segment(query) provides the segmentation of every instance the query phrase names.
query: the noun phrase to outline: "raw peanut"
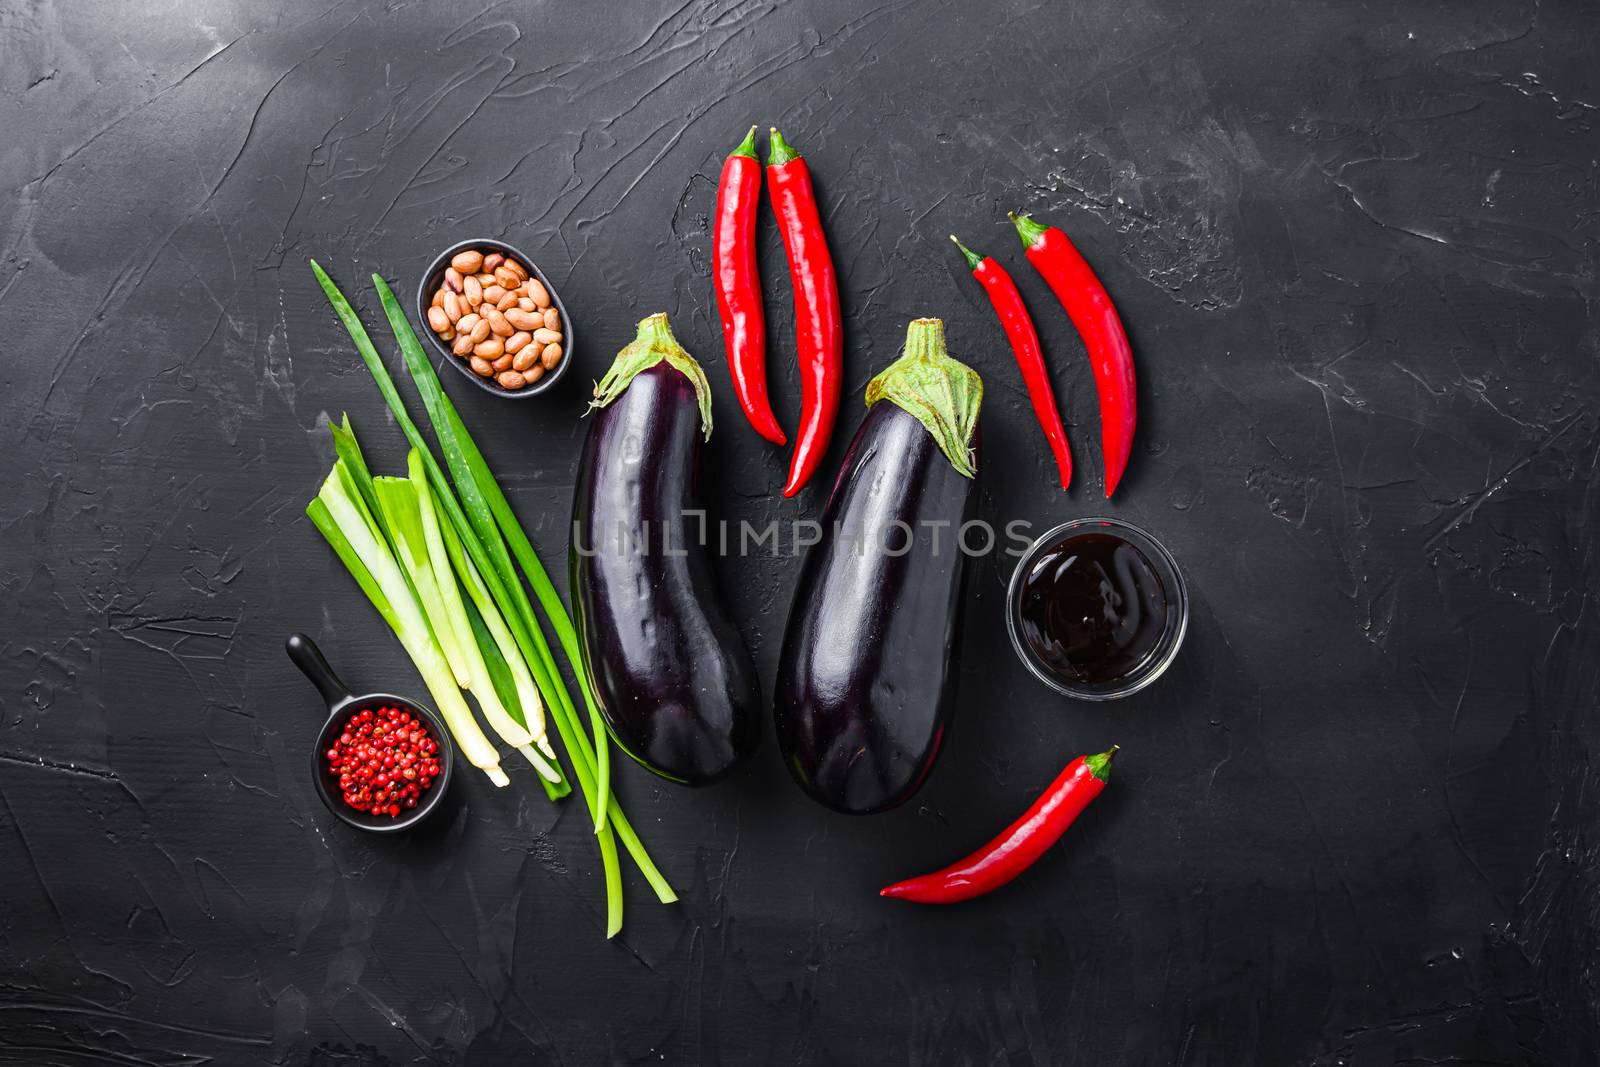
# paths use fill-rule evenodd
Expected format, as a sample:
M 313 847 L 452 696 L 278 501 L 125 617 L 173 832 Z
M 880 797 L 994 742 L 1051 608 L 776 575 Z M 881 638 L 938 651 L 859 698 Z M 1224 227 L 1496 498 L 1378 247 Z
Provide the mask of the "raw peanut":
M 497 268 L 493 273 L 494 278 L 505 288 L 514 289 L 519 287 L 522 279 L 511 268 L 509 262 Z
M 474 343 L 469 334 L 458 334 L 452 346 L 452 352 L 457 356 L 465 357 L 471 354 Z
M 460 294 L 463 289 L 463 278 L 460 272 L 453 267 L 446 268 L 444 279 L 445 285 L 450 291 Z
M 504 353 L 503 341 L 495 336 L 475 344 L 473 351 L 479 357 L 489 360 L 499 359 Z
M 523 281 L 527 280 L 529 276 L 528 270 L 518 261 L 508 257 L 505 262 L 505 266 L 512 271 Z
M 518 329 L 532 331 L 542 327 L 542 318 L 536 314 L 516 308 L 506 310 L 504 317 Z
M 543 366 L 533 366 L 524 376 L 528 384 L 536 383 L 545 373 Z
M 440 334 L 441 340 L 448 342 L 453 341 L 457 335 L 457 331 L 452 328 L 448 328 Z
M 558 309 L 552 307 L 546 309 L 543 313 L 543 324 L 545 328 L 555 330 L 560 330 L 560 318 Z
M 497 373 L 512 369 L 514 361 L 514 357 L 510 355 L 504 355 L 492 361 L 491 366 Z
M 506 262 L 506 257 L 502 254 L 498 252 L 492 252 L 484 257 L 482 264 L 482 270 L 491 273 Z
M 544 347 L 540 355 L 541 365 L 547 370 L 553 370 L 559 364 L 563 354 L 562 346 L 558 343 L 553 343 Z
M 496 380 L 504 389 L 515 390 L 523 388 L 527 383 L 526 378 L 520 373 L 514 370 L 507 370 L 497 375 Z
M 526 285 L 527 294 L 540 309 L 550 307 L 551 300 L 548 292 L 544 285 L 537 279 L 528 279 Z
M 458 330 L 469 332 L 480 321 L 481 317 L 477 312 L 472 312 L 463 315 L 456 325 Z
M 538 358 L 533 352 L 524 351 L 516 354 L 513 358 L 512 369 L 521 372 L 526 372 L 538 365 Z
M 463 290 L 468 302 L 475 309 L 484 299 L 483 292 L 484 288 L 475 276 L 464 279 Z
M 518 298 L 517 302 L 517 306 L 523 310 L 532 312 L 538 307 L 531 297 L 523 296 Z
M 458 253 L 451 259 L 450 265 L 463 275 L 478 273 L 484 258 L 481 252 L 474 250 L 467 250 Z
M 473 372 L 479 376 L 487 378 L 493 376 L 493 372 L 491 364 L 487 361 L 474 355 L 470 360 L 470 367 Z
M 452 323 L 457 322 L 461 317 L 463 313 L 457 294 L 447 290 L 442 307 L 446 315 Z
M 472 336 L 474 344 L 481 342 L 488 338 L 491 331 L 491 323 L 486 319 L 480 318 L 471 329 L 470 334 Z
M 451 322 L 441 306 L 433 306 L 428 309 L 428 319 L 430 327 L 437 333 L 442 334 L 451 328 Z
M 505 348 L 507 352 L 515 354 L 530 343 L 532 339 L 531 334 L 525 331 L 518 331 L 505 341 Z
M 517 298 L 514 292 L 508 292 L 496 302 L 496 308 L 501 311 L 511 309 L 517 305 Z
M 563 337 L 562 333 L 557 330 L 553 330 L 540 326 L 533 330 L 534 339 L 546 344 L 558 343 L 562 341 Z
M 442 287 L 435 292 L 431 302 L 431 306 L 436 307 L 442 307 L 445 290 Z
M 501 297 L 505 294 L 506 290 L 497 283 L 483 287 L 483 299 L 492 304 L 498 302 Z
M 490 308 L 485 316 L 490 324 L 492 332 L 501 337 L 508 337 L 515 331 L 505 315 L 496 309 Z

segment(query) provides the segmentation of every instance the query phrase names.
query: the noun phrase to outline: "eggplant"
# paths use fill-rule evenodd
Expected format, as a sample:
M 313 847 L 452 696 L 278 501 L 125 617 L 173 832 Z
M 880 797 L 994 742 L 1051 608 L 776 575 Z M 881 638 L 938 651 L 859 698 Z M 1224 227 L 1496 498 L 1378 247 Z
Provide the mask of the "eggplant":
M 776 731 L 785 764 L 802 790 L 827 807 L 849 814 L 871 814 L 903 804 L 928 779 L 949 723 L 965 554 L 957 541 L 962 525 L 974 516 L 977 498 L 977 421 L 983 385 L 977 373 L 946 354 L 942 322 L 927 318 L 910 324 L 905 355 L 867 386 L 868 413 L 852 441 L 820 521 L 821 536 L 804 561 L 782 644 L 774 700 Z
M 700 366 L 674 339 L 665 313 L 640 321 L 637 340 L 624 349 L 595 390 L 593 421 L 580 459 L 569 562 L 582 653 L 604 721 L 619 747 L 652 772 L 677 783 L 701 786 L 726 774 L 758 747 L 762 709 L 758 678 L 746 644 L 720 599 L 702 536 L 699 485 L 702 447 L 711 430 L 710 387 Z

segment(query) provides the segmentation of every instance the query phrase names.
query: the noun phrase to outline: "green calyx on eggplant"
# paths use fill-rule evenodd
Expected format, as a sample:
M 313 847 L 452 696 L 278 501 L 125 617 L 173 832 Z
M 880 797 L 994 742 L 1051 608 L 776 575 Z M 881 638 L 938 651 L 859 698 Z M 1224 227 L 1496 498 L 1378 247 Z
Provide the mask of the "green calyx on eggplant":
M 719 597 L 708 554 L 698 535 L 703 527 L 699 488 L 701 450 L 711 431 L 710 387 L 699 364 L 674 338 L 665 313 L 641 320 L 636 340 L 623 349 L 595 390 L 592 422 L 580 462 L 573 517 L 570 576 L 582 652 L 605 723 L 619 746 L 643 766 L 674 782 L 699 786 L 723 776 L 758 747 L 762 709 L 758 678 L 746 645 Z
M 811 798 L 842 813 L 869 814 L 901 805 L 923 785 L 937 758 L 950 717 L 965 558 L 958 532 L 976 513 L 979 451 L 978 418 L 984 389 L 979 374 L 947 354 L 942 321 L 922 318 L 909 324 L 905 353 L 867 385 L 867 415 L 852 441 L 819 523 L 823 534 L 803 563 L 780 654 L 773 710 L 780 749 L 792 777 Z

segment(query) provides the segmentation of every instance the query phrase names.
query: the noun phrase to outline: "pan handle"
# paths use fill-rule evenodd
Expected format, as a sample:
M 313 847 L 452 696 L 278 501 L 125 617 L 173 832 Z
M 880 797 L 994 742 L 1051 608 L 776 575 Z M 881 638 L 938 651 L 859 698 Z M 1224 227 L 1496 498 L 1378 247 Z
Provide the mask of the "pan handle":
M 289 658 L 315 686 L 331 710 L 340 703 L 352 699 L 352 693 L 335 673 L 321 651 L 309 636 L 302 633 L 294 633 L 287 638 L 286 648 Z

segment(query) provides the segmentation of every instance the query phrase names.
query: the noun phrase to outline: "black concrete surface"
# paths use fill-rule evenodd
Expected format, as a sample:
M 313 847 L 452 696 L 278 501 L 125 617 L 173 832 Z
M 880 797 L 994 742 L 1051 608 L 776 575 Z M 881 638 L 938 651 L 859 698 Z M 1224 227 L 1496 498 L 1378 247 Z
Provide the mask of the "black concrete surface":
M 9 0 L 0 17 L 0 1062 L 23 1064 L 807 1063 L 1164 1064 L 1587 1064 L 1600 1056 L 1596 561 L 1600 10 L 1586 2 L 917 4 L 913 3 L 132 3 Z M 504 792 L 463 774 L 443 825 L 396 841 L 359 836 L 330 818 L 304 774 L 321 704 L 281 652 L 286 632 L 307 629 L 355 686 L 421 690 L 404 654 L 301 513 L 333 458 L 325 424 L 348 411 L 374 464 L 399 470 L 402 439 L 305 265 L 317 256 L 381 328 L 368 276 L 381 270 L 404 295 L 438 247 L 480 233 L 527 249 L 559 285 L 583 338 L 574 372 L 542 403 L 506 405 L 445 377 L 551 568 L 561 575 L 585 392 L 644 314 L 665 309 L 717 390 L 708 495 L 730 522 L 815 517 L 821 490 L 783 502 L 784 457 L 743 425 L 730 393 L 708 278 L 709 217 L 720 160 L 753 122 L 778 125 L 814 166 L 848 311 L 846 403 L 826 478 L 859 419 L 861 390 L 919 314 L 945 317 L 954 349 L 985 374 L 983 516 L 1037 526 L 1104 511 L 1145 525 L 1174 550 L 1194 596 L 1188 645 L 1157 686 L 1110 707 L 1070 703 L 1042 689 L 1011 654 L 1001 619 L 1008 556 L 971 567 L 954 730 L 930 783 L 906 809 L 857 821 L 816 808 L 789 783 L 771 742 L 731 782 L 690 793 L 619 762 L 618 793 L 683 901 L 663 908 L 630 870 L 624 932 L 605 942 L 598 860 L 580 804 L 549 804 L 525 772 Z M 1142 375 L 1138 448 L 1117 501 L 1102 501 L 1094 386 L 1079 342 L 1004 224 L 1009 209 L 1029 209 L 1070 231 L 1121 305 Z M 1122 744 L 1111 787 L 1035 871 L 1000 895 L 943 912 L 880 901 L 880 884 L 952 860 L 1017 814 L 1069 758 Z M 1070 426 L 1080 477 L 1063 496 L 999 330 L 945 235 L 953 232 L 1010 267 L 1037 317 Z M 768 687 L 797 560 L 761 552 L 720 566 Z M 788 280 L 771 220 L 762 230 L 779 415 L 792 428 L 798 411 Z

